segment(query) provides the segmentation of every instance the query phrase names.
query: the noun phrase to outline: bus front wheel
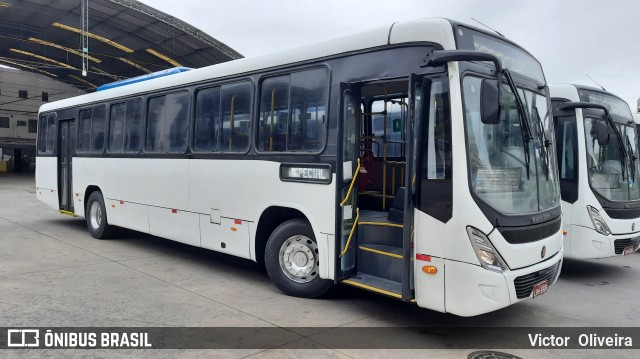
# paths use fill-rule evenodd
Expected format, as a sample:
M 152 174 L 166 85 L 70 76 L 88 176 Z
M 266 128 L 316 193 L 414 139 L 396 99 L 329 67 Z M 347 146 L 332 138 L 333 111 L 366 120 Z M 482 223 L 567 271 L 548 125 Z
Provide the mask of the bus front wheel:
M 322 295 L 332 286 L 333 281 L 319 278 L 319 262 L 318 247 L 311 227 L 306 221 L 299 219 L 293 219 L 283 223 L 274 230 L 267 243 L 265 250 L 265 265 L 269 276 L 279 289 L 286 294 L 299 297 L 312 298 Z
M 85 217 L 87 222 L 87 226 L 90 233 L 94 238 L 101 239 L 107 238 L 112 234 L 113 228 L 107 222 L 106 208 L 103 197 L 99 191 L 95 191 L 89 196 L 85 213 Z

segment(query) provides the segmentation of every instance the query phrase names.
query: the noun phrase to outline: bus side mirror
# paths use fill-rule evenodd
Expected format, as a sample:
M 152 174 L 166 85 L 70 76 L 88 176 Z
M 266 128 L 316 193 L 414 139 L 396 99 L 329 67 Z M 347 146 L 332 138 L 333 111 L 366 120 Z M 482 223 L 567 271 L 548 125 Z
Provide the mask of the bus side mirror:
M 607 121 L 603 120 L 599 120 L 597 123 L 597 134 L 598 142 L 599 146 L 604 146 L 608 145 L 609 141 L 609 132 L 608 125 Z
M 501 106 L 500 101 L 500 96 L 499 81 L 496 79 L 483 79 L 481 83 L 481 121 L 485 124 L 498 124 L 500 121 Z

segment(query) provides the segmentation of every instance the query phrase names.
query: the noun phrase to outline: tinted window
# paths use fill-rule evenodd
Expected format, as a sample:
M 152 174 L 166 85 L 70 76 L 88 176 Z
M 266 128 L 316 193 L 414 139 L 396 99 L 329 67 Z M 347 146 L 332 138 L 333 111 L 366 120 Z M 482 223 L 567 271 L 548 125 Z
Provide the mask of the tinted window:
M 127 152 L 134 153 L 139 151 L 141 147 L 141 126 L 142 120 L 141 107 L 142 101 L 138 99 L 133 100 L 112 105 L 110 113 L 110 135 L 109 148 L 110 152 L 117 153 Z M 96 146 L 100 144 L 100 136 L 96 134 Z
M 53 153 L 55 147 L 57 134 L 56 129 L 56 117 L 53 113 L 47 116 L 47 131 L 46 133 L 47 143 L 46 147 L 47 151 L 46 153 Z
M 251 84 L 247 82 L 222 86 L 221 97 L 221 110 L 220 142 L 219 152 L 240 152 L 244 151 L 248 148 L 249 144 L 250 114 L 251 106 Z
M 258 132 L 258 149 L 265 151 L 317 151 L 323 147 L 324 143 L 326 123 L 326 104 L 328 75 L 326 69 L 314 69 L 266 79 L 262 82 L 260 104 L 260 120 Z
M 86 152 L 99 153 L 103 151 L 104 147 L 105 118 L 106 110 L 104 105 L 93 108 L 79 110 L 77 149 L 80 152 Z
M 148 152 L 165 152 L 181 153 L 186 150 L 187 139 L 189 92 L 179 92 L 149 99 L 148 106 L 147 137 L 145 148 Z
M 93 109 L 92 118 L 91 143 L 90 148 L 91 152 L 102 152 L 104 148 L 104 142 L 106 126 L 106 106 L 100 106 Z
M 47 147 L 46 149 L 47 127 L 47 116 L 39 116 L 37 140 L 38 153 L 46 153 Z
M 198 90 L 196 97 L 195 122 L 194 139 L 194 149 L 198 152 L 211 152 L 217 150 L 217 130 L 219 114 L 220 94 L 220 87 Z
M 258 133 L 258 148 L 263 151 L 286 151 L 286 141 L 287 125 L 289 117 L 289 88 L 290 76 L 286 75 L 267 79 L 262 82 L 260 106 L 260 119 Z
M 91 131 L 92 109 L 83 109 L 79 111 L 78 123 L 78 127 L 77 148 L 78 152 L 88 152 L 90 148 L 91 144 Z

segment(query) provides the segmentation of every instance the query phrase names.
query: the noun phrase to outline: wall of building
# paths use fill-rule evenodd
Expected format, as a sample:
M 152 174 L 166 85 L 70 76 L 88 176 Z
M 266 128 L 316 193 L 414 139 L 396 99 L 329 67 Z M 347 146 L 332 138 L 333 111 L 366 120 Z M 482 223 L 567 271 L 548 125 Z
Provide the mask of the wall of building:
M 79 95 L 86 93 L 72 86 L 43 75 L 8 68 L 0 67 L 0 138 L 23 139 L 36 139 L 36 125 L 38 108 L 44 103 Z

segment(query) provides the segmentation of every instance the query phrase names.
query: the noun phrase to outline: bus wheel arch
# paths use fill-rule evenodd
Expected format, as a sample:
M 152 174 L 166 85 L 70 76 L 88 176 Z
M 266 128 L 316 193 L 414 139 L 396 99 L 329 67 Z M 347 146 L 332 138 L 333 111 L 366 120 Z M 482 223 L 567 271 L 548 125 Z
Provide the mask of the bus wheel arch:
M 256 260 L 260 265 L 264 265 L 264 257 L 266 245 L 269 238 L 278 226 L 287 221 L 293 219 L 303 219 L 308 222 L 308 218 L 299 210 L 287 207 L 277 206 L 272 206 L 265 209 L 262 213 L 258 222 L 256 230 L 254 247 Z

